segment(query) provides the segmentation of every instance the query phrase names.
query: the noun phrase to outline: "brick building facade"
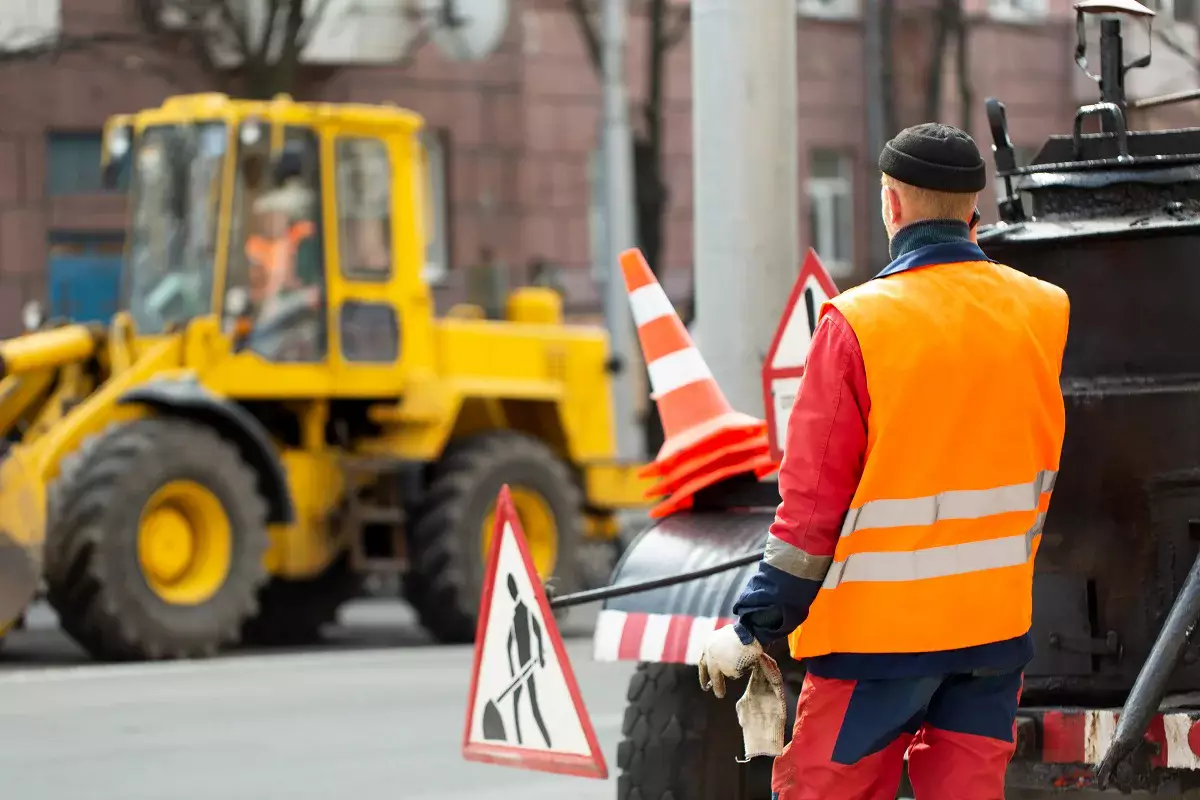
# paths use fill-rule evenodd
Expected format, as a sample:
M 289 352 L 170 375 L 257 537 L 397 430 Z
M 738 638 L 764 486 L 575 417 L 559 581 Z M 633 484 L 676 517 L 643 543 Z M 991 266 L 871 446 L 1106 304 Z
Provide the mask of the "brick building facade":
M 508 28 L 499 50 L 480 64 L 454 63 L 427 45 L 404 67 L 362 65 L 323 69 L 303 99 L 397 103 L 422 113 L 442 144 L 439 207 L 443 212 L 445 277 L 437 293 L 444 303 L 474 291 L 481 265 L 500 265 L 490 273 L 524 281 L 534 259 L 560 266 L 571 309 L 586 310 L 599 304 L 591 274 L 592 164 L 600 121 L 599 85 L 564 0 L 512 0 Z M 119 193 L 104 193 L 98 184 L 99 129 L 108 115 L 157 104 L 168 94 L 208 90 L 202 70 L 184 56 L 131 45 L 73 49 L 52 59 L 0 61 L 0 92 L 5 109 L 0 128 L 0 333 L 14 332 L 22 302 L 50 294 L 48 265 L 52 260 L 119 251 L 125 201 Z M 836 264 L 839 281 L 849 285 L 869 273 L 862 247 L 871 225 L 869 198 L 876 189 L 874 154 L 865 151 L 863 37 L 855 0 L 801 0 L 798 22 L 799 127 L 803 240 Z M 990 143 L 983 118 L 983 98 L 994 95 L 1005 101 L 1015 144 L 1034 149 L 1052 132 L 1068 131 L 1076 100 L 1069 0 L 966 0 L 972 26 L 969 59 L 975 110 L 971 128 L 985 150 Z M 692 259 L 690 45 L 686 38 L 667 55 L 665 156 L 670 198 L 663 264 L 668 292 L 681 299 L 690 293 Z M 895 38 L 897 121 L 904 125 L 920 119 L 928 70 L 932 11 L 918 0 L 901 0 Z M 62 0 L 61 26 L 68 38 L 94 30 L 135 30 L 124 0 Z M 644 20 L 634 19 L 630 27 L 629 74 L 635 101 L 645 81 Z M 943 117 L 960 120 L 954 76 L 947 72 Z M 984 204 L 985 219 L 994 217 L 994 208 Z

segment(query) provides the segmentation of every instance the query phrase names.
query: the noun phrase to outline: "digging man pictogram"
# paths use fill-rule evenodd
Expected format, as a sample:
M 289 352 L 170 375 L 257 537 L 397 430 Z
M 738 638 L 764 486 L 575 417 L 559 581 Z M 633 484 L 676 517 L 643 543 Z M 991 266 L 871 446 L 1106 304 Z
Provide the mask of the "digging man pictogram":
M 513 699 L 515 731 L 518 745 L 522 743 L 520 720 L 520 706 L 523 690 L 527 688 L 530 708 L 547 747 L 551 747 L 551 741 L 538 704 L 533 666 L 533 639 L 536 638 L 538 651 L 538 666 L 545 668 L 545 652 L 541 626 L 518 595 L 518 588 L 514 576 L 510 574 L 506 580 L 510 595 L 516 603 L 513 612 L 513 621 L 507 644 L 507 651 L 511 675 L 514 681 Z

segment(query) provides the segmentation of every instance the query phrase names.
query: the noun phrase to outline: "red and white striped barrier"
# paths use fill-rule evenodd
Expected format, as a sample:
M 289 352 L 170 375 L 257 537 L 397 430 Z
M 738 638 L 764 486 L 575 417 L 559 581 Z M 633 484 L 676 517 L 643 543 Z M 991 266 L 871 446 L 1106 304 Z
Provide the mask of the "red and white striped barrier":
M 1099 764 L 1115 736 L 1119 711 L 1115 709 L 1022 711 L 1021 717 L 1033 717 L 1040 720 L 1042 748 L 1040 761 L 1044 763 L 1067 764 Z M 1193 770 L 1200 769 L 1200 711 L 1161 713 L 1154 717 L 1145 736 L 1147 741 L 1158 745 L 1158 752 L 1149 759 L 1152 767 Z
M 626 612 L 607 609 L 600 611 L 593 639 L 595 660 L 604 662 L 627 661 L 655 663 L 697 664 L 707 635 L 718 627 L 732 623 L 734 619 L 665 614 Z

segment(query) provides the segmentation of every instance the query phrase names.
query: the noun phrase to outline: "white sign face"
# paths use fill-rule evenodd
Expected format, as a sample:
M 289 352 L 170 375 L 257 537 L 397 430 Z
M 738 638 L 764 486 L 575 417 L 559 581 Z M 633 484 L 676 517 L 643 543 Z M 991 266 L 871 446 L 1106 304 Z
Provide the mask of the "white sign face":
M 778 378 L 771 381 L 771 386 L 775 428 L 775 437 L 781 448 L 787 439 L 786 435 L 788 422 L 793 405 L 801 383 L 802 378 Z
M 544 619 L 511 524 L 504 523 L 487 624 L 478 669 L 478 677 L 472 700 L 473 713 L 467 743 L 513 751 L 513 762 L 521 761 L 520 750 L 543 755 L 560 754 L 590 759 L 593 755 L 584 726 L 582 707 L 576 708 L 565 672 L 570 667 L 559 662 L 554 642 L 559 635 L 555 625 Z
M 803 286 L 798 301 L 787 318 L 778 348 L 769 367 L 778 370 L 803 367 L 810 346 L 822 304 L 830 298 L 815 275 L 810 275 Z

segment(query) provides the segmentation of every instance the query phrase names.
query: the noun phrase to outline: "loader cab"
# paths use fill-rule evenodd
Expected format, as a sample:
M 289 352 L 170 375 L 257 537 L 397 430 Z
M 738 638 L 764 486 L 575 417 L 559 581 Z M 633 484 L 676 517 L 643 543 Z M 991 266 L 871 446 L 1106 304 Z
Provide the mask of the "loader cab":
M 219 94 L 171 98 L 160 108 L 112 120 L 106 130 L 106 174 L 116 173 L 126 162 L 131 174 L 129 230 L 121 305 L 140 337 L 160 337 L 199 324 L 215 325 L 228 351 L 219 359 L 206 352 L 205 384 L 233 398 L 397 395 L 409 371 L 421 369 L 431 357 L 432 301 L 420 274 L 424 250 L 424 156 L 419 136 L 420 118 L 402 109 L 301 104 L 281 96 L 269 102 L 233 101 Z

